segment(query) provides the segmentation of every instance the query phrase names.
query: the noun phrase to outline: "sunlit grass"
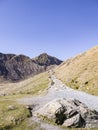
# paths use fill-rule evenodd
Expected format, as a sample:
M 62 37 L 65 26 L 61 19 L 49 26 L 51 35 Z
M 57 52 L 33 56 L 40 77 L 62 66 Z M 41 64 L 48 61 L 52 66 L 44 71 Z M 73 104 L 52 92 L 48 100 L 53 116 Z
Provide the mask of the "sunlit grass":
M 5 94 L 5 96 L 1 96 L 0 99 L 0 130 L 35 130 L 37 128 L 39 130 L 45 130 L 41 128 L 40 129 L 40 124 L 33 122 L 30 126 L 28 120 L 30 116 L 30 113 L 28 109 L 24 105 L 20 104 L 17 103 L 16 100 L 23 97 L 29 96 L 36 95 L 40 93 L 43 93 L 44 90 L 47 89 L 49 82 L 48 77 L 49 77 L 47 72 L 40 74 L 23 81 L 22 81 L 18 83 L 6 83 L 2 85 L 1 93 L 4 92 Z
M 44 72 L 46 73 L 42 73 L 37 75 L 33 77 L 31 77 L 23 81 L 22 81 L 15 83 L 4 83 L 0 84 L 0 94 L 7 95 L 18 95 L 16 94 L 20 95 L 18 94 L 23 95 L 24 93 L 24 95 L 28 94 L 29 95 L 34 95 L 44 91 L 48 86 L 49 82 L 48 76 L 48 72 Z
M 18 104 L 13 100 L 9 99 L 5 99 L 4 97 L 4 99 L 0 99 L 0 130 L 6 129 L 4 130 L 10 129 L 17 125 L 18 125 L 27 118 L 30 117 L 30 114 L 28 110 L 27 110 L 25 106 Z
M 98 97 L 98 50 L 97 52 L 98 47 L 96 47 L 86 52 L 68 60 L 63 63 L 58 67 L 55 69 L 55 73 L 57 77 L 61 80 L 68 86 L 72 88 L 84 91 L 93 95 L 97 95 Z

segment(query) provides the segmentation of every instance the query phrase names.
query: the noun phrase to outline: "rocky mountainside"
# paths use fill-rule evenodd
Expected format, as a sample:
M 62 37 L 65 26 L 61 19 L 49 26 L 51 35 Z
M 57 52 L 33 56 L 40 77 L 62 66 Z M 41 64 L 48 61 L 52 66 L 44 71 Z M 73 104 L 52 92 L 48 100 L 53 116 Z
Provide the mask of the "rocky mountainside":
M 55 57 L 51 56 L 46 53 L 43 53 L 37 57 L 33 59 L 38 65 L 44 66 L 57 65 L 61 64 L 63 62 Z
M 64 83 L 70 87 L 77 89 L 82 90 L 95 95 L 98 95 L 98 46 L 95 47 L 82 54 L 78 55 L 74 58 L 69 59 L 61 64 L 55 71 L 58 78 L 62 80 Z
M 14 81 L 19 81 L 19 80 L 27 78 L 27 77 L 32 75 L 32 76 L 37 74 L 46 70 L 47 66 L 45 63 L 46 61 L 50 61 L 48 62 L 48 66 L 51 66 L 53 64 L 57 65 L 61 63 L 61 61 L 57 59 L 56 60 L 52 60 L 55 58 L 53 56 L 53 59 L 50 55 L 51 58 L 45 56 L 47 55 L 48 56 L 47 54 L 44 55 L 43 53 L 41 57 L 43 60 L 43 64 L 40 64 L 41 60 L 40 61 L 40 57 L 41 56 L 37 57 L 37 60 L 33 60 L 28 57 L 24 55 L 7 54 L 0 53 L 0 76 L 4 78 L 5 79 L 11 80 Z

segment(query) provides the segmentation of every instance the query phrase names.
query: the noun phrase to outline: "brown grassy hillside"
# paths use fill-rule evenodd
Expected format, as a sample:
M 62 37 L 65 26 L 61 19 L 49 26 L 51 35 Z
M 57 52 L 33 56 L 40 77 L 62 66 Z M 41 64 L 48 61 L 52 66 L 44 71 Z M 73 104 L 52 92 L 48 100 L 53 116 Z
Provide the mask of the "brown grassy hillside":
M 48 87 L 49 81 L 48 76 L 49 78 L 48 72 L 44 72 L 44 73 L 39 74 L 22 81 L 14 83 L 8 82 L 6 81 L 5 83 L 4 81 L 0 83 L 0 95 L 15 95 L 20 94 L 24 95 L 22 94 L 34 95 L 42 92 Z
M 82 90 L 89 93 L 96 95 L 98 95 L 98 46 L 95 47 L 82 54 L 78 55 L 74 58 L 69 59 L 61 64 L 59 67 L 57 67 L 55 71 L 58 78 L 62 80 L 64 83 L 70 87 L 77 89 Z

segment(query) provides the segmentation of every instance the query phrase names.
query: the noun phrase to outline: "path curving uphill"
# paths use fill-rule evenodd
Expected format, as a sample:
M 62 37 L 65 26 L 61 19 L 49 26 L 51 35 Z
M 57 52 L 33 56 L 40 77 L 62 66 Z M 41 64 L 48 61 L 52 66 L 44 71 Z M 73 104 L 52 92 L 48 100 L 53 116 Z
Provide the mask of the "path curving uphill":
M 32 113 L 36 112 L 37 111 L 49 102 L 55 99 L 64 98 L 72 98 L 76 99 L 85 104 L 88 108 L 92 109 L 96 109 L 94 110 L 98 111 L 98 97 L 96 96 L 91 95 L 84 92 L 78 91 L 79 90 L 74 90 L 70 88 L 65 85 L 59 80 L 56 77 L 53 73 L 50 73 L 50 78 L 49 76 L 50 83 L 48 87 L 46 95 L 41 95 L 35 96 L 28 98 L 29 97 L 25 98 L 24 98 L 17 100 L 21 103 L 23 103 L 27 105 L 31 105 L 33 104 L 36 106 L 33 109 Z M 52 125 L 48 125 L 47 123 L 45 127 L 45 123 L 43 121 L 43 123 L 41 122 L 43 128 L 45 128 L 47 126 L 48 127 L 44 130 L 48 130 L 50 127 L 50 129 L 54 126 Z M 32 117 L 33 122 L 35 119 L 37 123 L 38 122 L 40 121 L 40 120 L 34 117 Z M 60 128 L 56 127 L 55 126 L 55 130 L 60 130 L 58 129 L 62 130 Z
M 51 77 L 51 83 L 50 83 L 48 88 L 47 91 L 46 95 L 40 95 L 28 98 L 29 97 L 25 98 L 19 99 L 19 102 L 29 105 L 32 104 L 36 104 L 36 105 L 38 108 L 44 105 L 50 101 L 51 101 L 57 98 L 74 98 L 80 100 L 81 102 L 86 104 L 89 108 L 94 109 L 98 111 L 98 96 L 94 96 L 81 91 L 75 90 L 70 88 L 65 85 L 53 75 L 51 73 L 50 79 Z

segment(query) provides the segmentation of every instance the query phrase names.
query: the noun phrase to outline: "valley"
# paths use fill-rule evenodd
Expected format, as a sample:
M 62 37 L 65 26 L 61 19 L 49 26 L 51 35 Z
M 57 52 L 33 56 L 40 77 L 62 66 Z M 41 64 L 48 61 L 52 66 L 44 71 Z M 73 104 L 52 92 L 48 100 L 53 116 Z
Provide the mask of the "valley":
M 59 130 L 63 130 L 72 128 L 72 130 L 77 130 L 77 128 L 89 129 L 93 130 L 93 128 L 97 130 L 98 126 L 98 93 L 97 86 L 98 88 L 97 81 L 97 63 L 98 47 L 94 47 L 88 51 L 83 54 L 76 56 L 76 57 L 63 62 L 54 57 L 52 57 L 44 53 L 35 58 L 31 59 L 22 55 L 16 56 L 14 54 L 6 55 L 1 54 L 1 66 L 8 68 L 7 66 L 10 66 L 9 72 L 12 68 L 11 73 L 7 73 L 6 73 L 5 69 L 0 68 L 0 107 L 1 105 L 0 112 L 0 130 L 23 130 L 21 129 L 28 130 L 53 130 L 51 129 Z M 34 71 L 31 70 L 33 66 Z M 27 72 L 31 71 L 31 73 Z M 30 66 L 28 64 L 30 63 Z M 15 78 L 18 77 L 18 79 Z
M 98 130 L 98 0 L 0 0 L 0 130 Z

